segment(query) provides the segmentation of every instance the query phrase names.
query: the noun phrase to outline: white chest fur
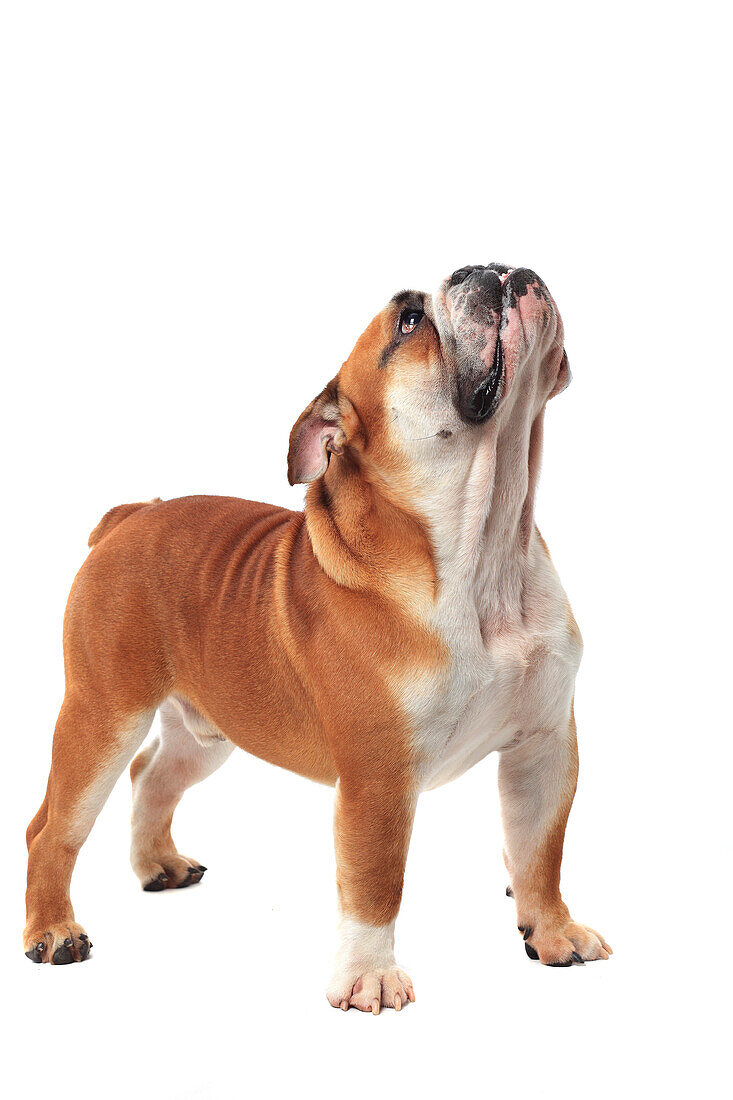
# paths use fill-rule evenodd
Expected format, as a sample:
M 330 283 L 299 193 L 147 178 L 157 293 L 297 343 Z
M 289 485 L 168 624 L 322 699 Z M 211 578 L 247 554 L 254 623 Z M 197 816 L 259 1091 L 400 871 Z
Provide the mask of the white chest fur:
M 429 789 L 454 779 L 492 751 L 504 749 L 524 738 L 548 732 L 568 721 L 575 677 L 583 646 L 560 582 L 536 534 L 529 549 L 521 612 L 484 637 L 481 624 L 482 593 L 457 577 L 454 584 L 446 584 L 434 613 L 433 626 L 445 642 L 450 655 L 448 666 L 429 674 L 414 675 L 401 684 L 400 695 L 411 720 L 422 789 Z

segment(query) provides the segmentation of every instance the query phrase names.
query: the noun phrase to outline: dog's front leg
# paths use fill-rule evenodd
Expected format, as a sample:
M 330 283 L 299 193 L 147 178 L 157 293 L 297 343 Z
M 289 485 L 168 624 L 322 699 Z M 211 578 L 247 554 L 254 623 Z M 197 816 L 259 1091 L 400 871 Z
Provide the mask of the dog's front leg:
M 499 782 L 505 837 L 505 858 L 511 881 L 511 891 L 516 902 L 518 926 L 530 957 L 552 966 L 568 966 L 573 963 L 608 957 L 611 949 L 599 932 L 573 921 L 560 893 L 560 872 L 565 828 L 575 792 L 578 772 L 578 757 L 575 721 L 571 710 L 568 723 L 558 730 L 538 733 L 516 746 L 502 753 L 499 766 Z
M 337 866 L 337 882 L 340 916 L 337 954 L 327 993 L 330 1003 L 345 1010 L 351 1006 L 378 1014 L 381 1006 L 400 1008 L 409 1000 L 415 1000 L 410 978 L 394 963 L 394 929 L 401 898 L 405 863 L 413 820 L 416 796 L 407 784 L 390 782 L 385 789 L 384 781 L 352 782 L 340 780 L 337 786 L 334 829 Z

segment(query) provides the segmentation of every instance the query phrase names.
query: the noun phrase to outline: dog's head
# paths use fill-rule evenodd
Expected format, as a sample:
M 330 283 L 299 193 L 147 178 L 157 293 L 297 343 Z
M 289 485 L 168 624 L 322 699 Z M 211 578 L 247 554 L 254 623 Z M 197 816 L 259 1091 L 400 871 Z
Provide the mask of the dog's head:
M 492 264 L 460 268 L 444 281 L 433 296 L 411 290 L 398 293 L 366 329 L 337 376 L 307 408 L 292 429 L 287 473 L 291 484 L 311 482 L 325 474 L 332 453 L 394 489 L 408 492 L 423 483 L 438 468 L 470 458 L 487 434 L 511 425 L 513 409 L 525 424 L 539 415 L 548 399 L 566 387 L 570 376 L 563 344 L 563 326 L 554 302 L 541 278 L 528 269 Z

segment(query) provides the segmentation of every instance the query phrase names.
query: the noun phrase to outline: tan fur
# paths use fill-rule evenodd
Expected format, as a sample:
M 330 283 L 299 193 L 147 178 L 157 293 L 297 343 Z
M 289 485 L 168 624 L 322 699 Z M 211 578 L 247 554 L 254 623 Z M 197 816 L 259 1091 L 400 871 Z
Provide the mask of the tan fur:
M 120 505 L 113 508 L 108 511 L 89 535 L 88 544 L 90 548 L 94 546 L 110 531 L 130 515 L 142 508 L 161 502 L 161 498 L 155 498 L 148 502 L 144 502 Z

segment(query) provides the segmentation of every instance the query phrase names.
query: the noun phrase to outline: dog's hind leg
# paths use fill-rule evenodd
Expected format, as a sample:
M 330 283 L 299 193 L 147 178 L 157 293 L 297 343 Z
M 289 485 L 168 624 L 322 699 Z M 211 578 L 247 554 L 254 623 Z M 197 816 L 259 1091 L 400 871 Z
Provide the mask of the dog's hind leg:
M 51 768 L 44 803 L 27 830 L 28 852 L 27 922 L 23 938 L 25 952 L 32 961 L 62 964 L 85 960 L 92 945 L 82 927 L 76 922 L 70 899 L 70 881 L 77 856 L 113 786 L 149 730 L 155 711 L 150 708 L 127 714 L 108 704 L 96 694 L 87 696 L 77 689 L 67 691 L 55 729 Z
M 200 880 L 206 868 L 197 861 L 179 854 L 171 835 L 172 818 L 176 807 L 186 789 L 204 779 L 220 767 L 233 751 L 233 744 L 217 735 L 218 731 L 206 727 L 205 719 L 183 701 L 168 698 L 161 706 L 161 731 L 159 737 L 136 757 L 130 769 L 133 787 L 131 862 L 144 890 L 151 891 L 186 887 Z

